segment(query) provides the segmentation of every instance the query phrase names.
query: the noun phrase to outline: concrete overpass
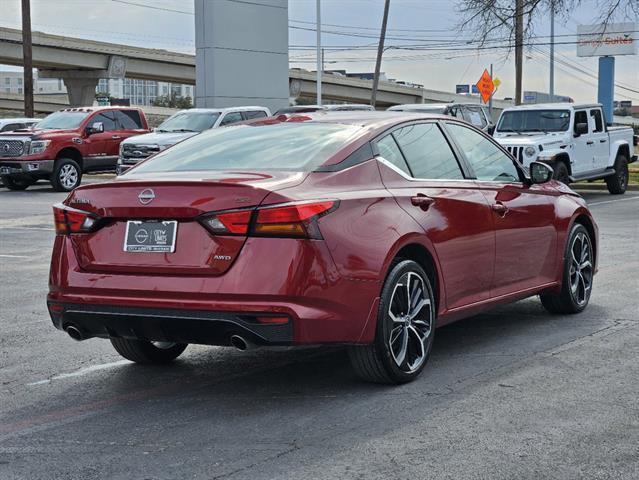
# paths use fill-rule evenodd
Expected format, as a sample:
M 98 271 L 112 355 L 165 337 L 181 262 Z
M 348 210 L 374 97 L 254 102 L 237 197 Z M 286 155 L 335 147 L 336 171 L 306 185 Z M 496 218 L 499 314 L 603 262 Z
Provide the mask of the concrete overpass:
M 69 104 L 76 106 L 92 103 L 96 86 L 99 78 L 125 77 L 195 85 L 195 55 L 74 38 L 33 31 L 33 65 L 39 69 L 39 77 L 63 78 L 69 93 Z M 478 98 L 380 81 L 377 100 L 378 106 L 383 107 L 405 103 L 478 102 Z M 325 102 L 369 103 L 372 86 L 371 81 L 328 74 L 324 74 L 322 81 L 323 98 Z M 20 30 L 0 27 L 0 64 L 22 66 L 22 35 Z M 291 69 L 289 76 L 289 91 L 292 98 L 315 102 L 315 73 L 297 69 Z M 493 105 L 498 109 L 510 106 L 510 102 L 496 100 Z

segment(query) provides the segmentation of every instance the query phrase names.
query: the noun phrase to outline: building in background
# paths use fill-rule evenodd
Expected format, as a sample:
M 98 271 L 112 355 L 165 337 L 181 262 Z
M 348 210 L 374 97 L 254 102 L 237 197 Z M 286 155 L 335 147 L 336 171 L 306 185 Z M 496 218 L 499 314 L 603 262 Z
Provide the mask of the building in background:
M 23 72 L 15 72 L 7 71 L 5 72 L 0 72 L 0 93 L 7 93 L 20 95 L 23 94 L 24 89 L 23 82 Z M 62 79 L 44 79 L 38 78 L 37 71 L 34 71 L 34 93 L 39 94 L 49 94 L 54 95 L 67 93 Z
M 194 98 L 194 86 L 190 85 L 175 84 L 164 82 L 124 78 L 126 79 L 100 79 L 96 90 L 98 93 L 107 94 L 111 97 L 119 99 L 129 99 L 131 105 L 148 106 L 153 105 L 158 97 L 169 96 L 173 95 L 184 98 Z

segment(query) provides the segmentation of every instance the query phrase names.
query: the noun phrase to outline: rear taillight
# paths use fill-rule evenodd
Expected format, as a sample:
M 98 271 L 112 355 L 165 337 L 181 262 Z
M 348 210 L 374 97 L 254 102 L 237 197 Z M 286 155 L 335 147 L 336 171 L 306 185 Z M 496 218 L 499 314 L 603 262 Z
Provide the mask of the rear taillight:
M 87 233 L 95 230 L 99 220 L 99 217 L 91 213 L 69 207 L 63 204 L 55 204 L 53 208 L 55 227 L 56 233 L 63 235 L 77 233 Z
M 340 202 L 333 200 L 328 201 L 310 202 L 285 204 L 253 209 L 228 211 L 209 214 L 202 217 L 200 221 L 210 232 L 219 235 L 233 235 L 304 238 L 322 239 L 317 223 L 317 219 L 335 210 Z

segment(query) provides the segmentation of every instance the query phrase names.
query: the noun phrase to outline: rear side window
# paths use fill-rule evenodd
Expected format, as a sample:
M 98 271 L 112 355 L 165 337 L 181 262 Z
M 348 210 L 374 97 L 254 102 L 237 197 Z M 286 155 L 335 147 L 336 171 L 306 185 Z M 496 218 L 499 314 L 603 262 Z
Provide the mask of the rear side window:
M 411 174 L 407 166 L 403 156 L 392 135 L 388 135 L 377 141 L 377 146 L 380 156 L 410 176 Z
M 240 112 L 230 112 L 225 115 L 220 124 L 220 126 L 223 126 L 239 122 L 243 120 L 242 116 Z
M 96 123 L 102 123 L 103 125 L 104 131 L 111 131 L 120 129 L 115 119 L 113 112 L 104 112 L 96 115 L 90 120 L 89 125 Z
M 244 117 L 246 120 L 258 118 L 263 118 L 267 116 L 266 112 L 262 111 L 246 111 L 244 112 L 243 113 Z
M 481 111 L 480 107 L 466 107 L 464 113 L 464 119 L 473 125 L 479 128 L 484 128 L 487 124 L 484 116 L 482 111 Z
M 577 111 L 576 113 L 575 111 L 574 130 L 576 134 L 576 128 L 577 124 L 582 123 L 584 123 L 588 125 L 588 121 L 587 112 L 585 111 Z
M 393 134 L 405 157 L 414 178 L 426 179 L 462 179 L 463 175 L 460 167 L 446 139 L 436 123 L 424 123 L 412 125 L 396 130 Z
M 594 122 L 594 132 L 602 132 L 603 130 L 603 123 L 601 111 L 598 109 L 592 109 L 594 110 L 590 110 L 590 114 Z
M 126 130 L 135 129 L 143 129 L 142 123 L 139 112 L 136 110 L 120 110 L 114 112 L 117 118 L 122 129 L 128 129 Z

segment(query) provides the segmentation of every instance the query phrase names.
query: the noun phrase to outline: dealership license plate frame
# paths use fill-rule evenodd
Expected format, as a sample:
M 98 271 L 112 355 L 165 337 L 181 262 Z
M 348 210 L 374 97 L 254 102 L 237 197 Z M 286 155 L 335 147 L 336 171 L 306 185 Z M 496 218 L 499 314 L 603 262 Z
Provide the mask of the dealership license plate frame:
M 126 226 L 123 250 L 128 253 L 174 253 L 175 251 L 178 224 L 177 220 L 128 220 Z M 164 227 L 165 231 L 158 234 L 155 233 L 160 225 Z M 135 236 L 143 229 L 146 233 L 138 237 Z M 162 233 L 166 233 L 166 238 L 164 242 L 162 240 Z M 136 230 L 132 230 L 132 225 Z

